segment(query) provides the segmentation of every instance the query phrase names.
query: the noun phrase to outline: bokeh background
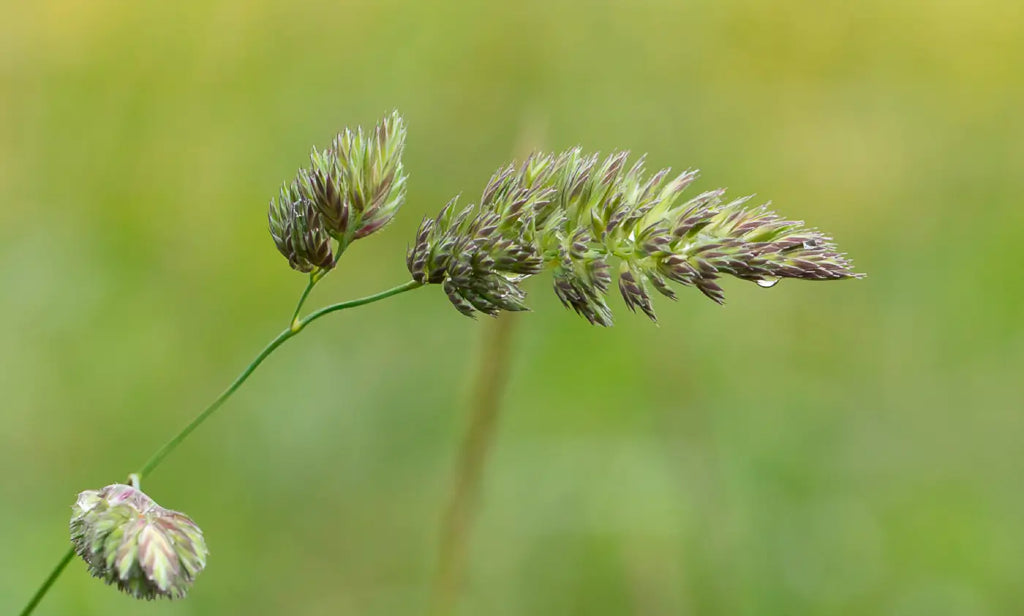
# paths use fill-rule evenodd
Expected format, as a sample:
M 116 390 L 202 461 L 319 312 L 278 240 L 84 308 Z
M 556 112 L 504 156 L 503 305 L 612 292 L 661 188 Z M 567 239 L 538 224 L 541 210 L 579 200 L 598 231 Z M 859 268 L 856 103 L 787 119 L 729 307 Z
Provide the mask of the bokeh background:
M 730 280 L 724 309 L 691 290 L 658 305 L 660 327 L 629 314 L 616 298 L 617 326 L 597 329 L 560 307 L 543 279 L 530 285 L 533 312 L 519 317 L 504 411 L 481 494 L 459 614 L 997 615 L 1019 613 L 1024 602 L 1024 287 L 1020 243 L 1024 234 L 1024 6 L 1016 0 L 592 2 L 138 2 L 54 1 L 0 3 L 0 581 L 0 614 L 16 613 L 67 546 L 67 517 L 76 492 L 120 480 L 220 391 L 285 322 L 304 281 L 276 252 L 266 230 L 265 203 L 317 145 L 346 125 L 369 124 L 394 107 L 408 118 L 409 202 L 387 231 L 355 245 L 311 300 L 316 305 L 371 293 L 406 280 L 404 252 L 418 222 L 460 191 L 472 199 L 528 133 L 554 148 L 648 151 L 651 166 L 703 169 L 694 191 L 720 186 L 772 200 L 779 211 L 830 231 L 869 276 L 865 281 L 821 284 L 786 281 L 770 290 Z M 448 494 L 485 322 L 465 320 L 432 287 L 322 321 L 275 355 L 229 405 L 162 466 L 143 486 L 163 504 L 189 512 L 207 532 L 211 562 L 187 601 L 138 603 L 91 579 L 76 560 L 43 603 L 38 614 L 232 614 L 385 615 L 425 613 L 435 568 L 438 527 Z

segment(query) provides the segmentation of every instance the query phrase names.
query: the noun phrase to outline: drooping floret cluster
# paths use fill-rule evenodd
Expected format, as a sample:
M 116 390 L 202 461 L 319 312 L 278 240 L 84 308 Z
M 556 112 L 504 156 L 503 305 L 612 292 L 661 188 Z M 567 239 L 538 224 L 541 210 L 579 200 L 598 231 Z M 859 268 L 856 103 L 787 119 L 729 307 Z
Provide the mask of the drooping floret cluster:
M 627 306 L 655 320 L 650 288 L 675 300 L 670 281 L 695 287 L 719 304 L 725 299 L 717 280 L 724 273 L 769 287 L 782 278 L 821 280 L 860 277 L 828 237 L 798 221 L 784 220 L 765 206 L 747 207 L 748 196 L 725 203 L 721 188 L 682 201 L 680 195 L 697 176 L 694 170 L 670 177 L 668 168 L 647 176 L 642 158 L 627 168 L 628 152 L 615 152 L 602 160 L 596 155 L 584 156 L 578 147 L 560 154 L 535 154 L 520 165 L 511 165 L 494 173 L 478 203 L 458 209 L 453 199 L 436 218 L 425 218 L 407 255 L 407 266 L 416 282 L 441 284 L 455 308 L 468 316 L 526 309 L 520 280 L 550 267 L 554 275 L 554 290 L 562 302 L 595 324 L 612 325 L 612 313 L 605 299 L 616 268 L 619 290 Z
M 349 244 L 378 230 L 390 222 L 404 201 L 407 177 L 401 159 L 404 148 L 406 132 L 404 122 L 397 112 L 393 112 L 369 132 L 346 130 L 338 135 L 326 150 L 313 149 L 310 156 L 312 166 L 300 170 L 295 179 L 282 185 L 278 199 L 271 199 L 268 216 L 271 234 L 278 249 L 288 260 L 291 267 L 301 272 L 332 269 Z
M 208 553 L 202 531 L 187 515 L 158 506 L 149 496 L 131 485 L 113 484 L 98 490 L 88 490 L 80 493 L 74 506 L 70 526 L 71 539 L 76 553 L 87 563 L 91 574 L 137 598 L 152 599 L 160 597 L 180 598 L 186 595 L 196 577 L 205 567 Z

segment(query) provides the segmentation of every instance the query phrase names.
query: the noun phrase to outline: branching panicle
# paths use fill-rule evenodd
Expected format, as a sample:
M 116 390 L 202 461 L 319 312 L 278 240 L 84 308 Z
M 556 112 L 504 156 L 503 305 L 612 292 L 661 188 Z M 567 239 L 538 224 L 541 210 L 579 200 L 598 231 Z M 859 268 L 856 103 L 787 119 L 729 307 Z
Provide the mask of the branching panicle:
M 352 242 L 387 226 L 404 202 L 407 178 L 402 162 L 406 126 L 396 111 L 369 132 L 345 130 L 324 150 L 312 149 L 309 168 L 301 169 L 270 203 L 267 220 L 274 243 L 293 269 L 311 274 L 286 328 L 268 343 L 221 394 L 150 457 L 128 484 L 81 492 L 71 512 L 70 531 L 72 546 L 29 601 L 21 616 L 29 616 L 76 553 L 94 575 L 137 598 L 184 597 L 205 565 L 208 553 L 203 533 L 187 515 L 161 507 L 139 489 L 139 480 L 150 473 L 195 430 L 214 414 L 276 349 L 325 315 L 375 302 L 430 284 L 439 284 L 457 310 L 468 316 L 527 310 L 521 280 L 552 269 L 554 291 L 561 302 L 594 324 L 611 326 L 613 316 L 606 300 L 617 269 L 617 287 L 628 309 L 656 319 L 650 289 L 675 300 L 674 283 L 694 287 L 720 304 L 725 298 L 717 279 L 726 274 L 770 288 L 781 278 L 823 280 L 861 277 L 827 236 L 796 221 L 785 220 L 764 206 L 747 207 L 749 196 L 726 203 L 723 189 L 711 190 L 684 201 L 680 196 L 696 177 L 696 170 L 671 176 L 666 168 L 648 176 L 643 157 L 629 166 L 627 152 L 614 152 L 603 159 L 574 148 L 559 154 L 533 154 L 521 164 L 502 167 L 489 180 L 478 202 L 461 208 L 453 198 L 435 218 L 424 218 L 406 258 L 412 280 L 372 295 L 326 306 L 302 317 L 304 302 Z
M 627 167 L 628 152 L 615 152 L 601 160 L 597 155 L 585 156 L 576 148 L 560 154 L 534 154 L 521 165 L 502 168 L 492 176 L 478 204 L 455 210 L 454 199 L 437 218 L 424 220 L 406 259 L 411 273 L 417 282 L 441 284 L 457 310 L 468 315 L 526 309 L 519 281 L 550 266 L 554 273 L 554 290 L 561 301 L 596 325 L 612 325 L 612 315 L 605 298 L 611 283 L 611 259 L 618 259 L 618 288 L 628 308 L 656 319 L 649 289 L 675 300 L 669 281 L 696 288 L 720 304 L 725 299 L 717 280 L 723 273 L 771 287 L 780 277 L 818 280 L 860 277 L 827 236 L 803 226 L 802 222 L 784 220 L 764 206 L 746 207 L 749 196 L 723 204 L 724 189 L 712 190 L 683 201 L 680 196 L 698 175 L 691 170 L 670 178 L 668 168 L 647 176 L 643 158 Z

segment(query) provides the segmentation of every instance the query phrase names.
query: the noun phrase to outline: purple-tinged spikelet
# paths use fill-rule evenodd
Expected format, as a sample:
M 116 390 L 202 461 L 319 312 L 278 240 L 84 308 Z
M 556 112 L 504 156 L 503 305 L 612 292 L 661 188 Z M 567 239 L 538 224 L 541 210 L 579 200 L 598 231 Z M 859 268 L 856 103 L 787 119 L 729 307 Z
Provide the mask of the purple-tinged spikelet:
M 391 221 L 404 201 L 407 179 L 402 162 L 406 133 L 404 122 L 396 111 L 382 120 L 372 131 L 346 129 L 324 150 L 313 149 L 310 155 L 310 167 L 299 170 L 296 178 L 282 187 L 279 198 L 271 201 L 269 211 L 270 230 L 276 246 L 287 259 L 292 268 L 302 272 L 331 269 L 350 243 L 379 230 Z M 331 239 L 337 242 L 332 250 Z

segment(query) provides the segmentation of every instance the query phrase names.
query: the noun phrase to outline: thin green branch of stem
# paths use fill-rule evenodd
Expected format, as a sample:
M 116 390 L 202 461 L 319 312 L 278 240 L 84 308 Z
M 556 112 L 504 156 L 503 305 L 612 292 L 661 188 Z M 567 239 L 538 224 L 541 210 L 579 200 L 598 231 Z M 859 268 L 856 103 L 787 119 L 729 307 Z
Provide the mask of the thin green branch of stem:
M 310 279 L 300 297 L 289 326 L 270 341 L 239 375 L 217 398 L 156 452 L 149 459 L 134 475 L 138 481 L 146 477 L 195 430 L 219 409 L 241 386 L 251 375 L 275 350 L 315 321 L 328 314 L 376 302 L 401 293 L 420 287 L 421 283 L 410 281 L 373 295 L 330 305 L 317 310 L 303 318 L 299 317 L 303 306 L 314 286 L 323 278 L 323 274 L 316 272 L 310 275 Z M 69 549 L 52 571 L 20 614 L 29 616 L 75 555 L 73 549 Z
M 312 290 L 323 276 L 323 270 L 318 270 L 310 274 L 307 284 L 300 296 L 290 322 L 293 329 L 297 327 L 300 322 L 300 316 L 301 310 L 307 298 Z
M 22 609 L 21 616 L 26 616 L 32 612 L 48 591 L 74 556 L 74 552 L 73 548 L 69 548 L 47 578 L 39 588 L 23 610 Z

